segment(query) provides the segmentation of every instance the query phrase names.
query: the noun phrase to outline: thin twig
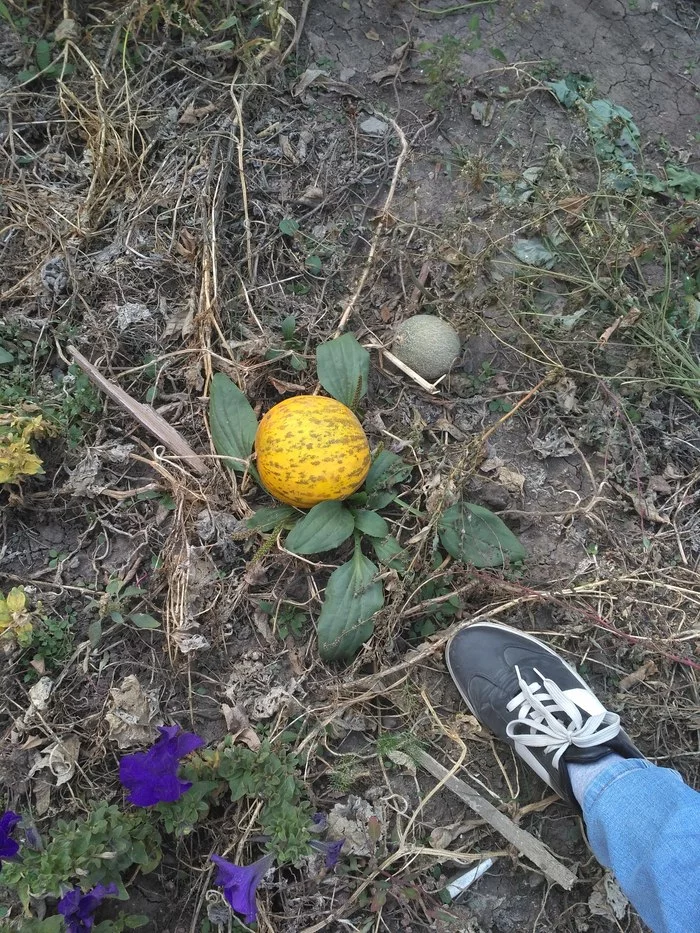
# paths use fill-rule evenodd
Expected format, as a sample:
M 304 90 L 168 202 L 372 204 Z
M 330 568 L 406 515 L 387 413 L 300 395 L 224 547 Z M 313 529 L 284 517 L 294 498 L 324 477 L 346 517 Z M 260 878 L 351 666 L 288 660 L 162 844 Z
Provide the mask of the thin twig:
M 578 879 L 572 872 L 559 862 L 546 846 L 527 832 L 519 827 L 508 817 L 481 796 L 475 789 L 452 773 L 426 752 L 422 750 L 412 751 L 412 756 L 419 765 L 435 777 L 473 810 L 478 816 L 484 820 L 513 845 L 545 874 L 550 881 L 570 891 Z
M 336 337 L 342 333 L 364 287 L 374 260 L 380 238 L 387 227 L 389 215 L 389 209 L 394 197 L 400 173 L 409 149 L 407 140 L 401 128 L 392 117 L 383 116 L 390 123 L 398 137 L 401 144 L 401 151 L 397 159 L 389 190 L 383 207 L 382 214 L 374 234 L 368 256 L 356 287 L 341 317 L 334 335 Z

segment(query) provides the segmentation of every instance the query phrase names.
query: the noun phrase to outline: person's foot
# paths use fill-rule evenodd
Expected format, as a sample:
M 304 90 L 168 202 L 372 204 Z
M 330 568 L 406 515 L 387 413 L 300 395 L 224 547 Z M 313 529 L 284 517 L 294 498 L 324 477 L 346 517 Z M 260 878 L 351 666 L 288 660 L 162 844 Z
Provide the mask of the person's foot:
M 644 758 L 620 726 L 619 716 L 605 709 L 582 678 L 564 660 L 537 638 L 501 624 L 478 621 L 456 632 L 446 647 L 446 663 L 457 687 L 475 717 L 499 738 L 511 745 L 517 754 L 550 786 L 564 799 L 578 809 L 578 802 L 572 791 L 567 765 L 595 762 L 612 753 L 625 758 Z

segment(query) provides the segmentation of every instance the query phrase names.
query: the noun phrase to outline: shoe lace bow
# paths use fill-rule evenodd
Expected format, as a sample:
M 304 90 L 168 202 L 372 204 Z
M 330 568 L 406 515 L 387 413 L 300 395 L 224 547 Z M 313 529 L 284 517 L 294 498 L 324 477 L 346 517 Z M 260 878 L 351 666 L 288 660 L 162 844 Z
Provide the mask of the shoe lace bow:
M 534 672 L 540 680 L 528 684 L 516 665 L 515 669 L 520 691 L 507 705 L 508 712 L 518 710 L 517 717 L 508 723 L 507 734 L 513 740 L 530 747 L 544 747 L 545 754 L 553 754 L 553 766 L 558 767 L 560 759 L 571 745 L 583 748 L 590 748 L 610 741 L 620 732 L 620 716 L 605 710 L 601 713 L 589 715 L 585 719 L 579 706 L 553 681 L 545 677 L 535 668 Z

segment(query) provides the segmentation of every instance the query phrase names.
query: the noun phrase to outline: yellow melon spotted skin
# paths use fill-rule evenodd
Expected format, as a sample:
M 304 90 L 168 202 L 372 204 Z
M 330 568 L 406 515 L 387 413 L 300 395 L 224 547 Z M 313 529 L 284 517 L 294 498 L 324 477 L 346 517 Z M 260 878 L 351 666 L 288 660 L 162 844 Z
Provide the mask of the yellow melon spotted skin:
M 369 444 L 360 423 L 351 410 L 341 403 L 331 398 L 304 395 L 285 399 L 267 412 L 259 424 L 255 440 L 258 472 L 265 487 L 272 496 L 285 503 L 300 508 L 309 508 L 325 500 L 342 500 L 357 490 L 367 476 L 370 464 Z

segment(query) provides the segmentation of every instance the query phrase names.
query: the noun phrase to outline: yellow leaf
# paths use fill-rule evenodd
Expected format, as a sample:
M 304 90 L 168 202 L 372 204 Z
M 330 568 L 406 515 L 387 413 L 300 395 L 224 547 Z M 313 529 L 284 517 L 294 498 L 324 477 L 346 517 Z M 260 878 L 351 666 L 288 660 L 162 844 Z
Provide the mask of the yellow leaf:
M 8 594 L 5 601 L 8 609 L 12 614 L 21 612 L 25 609 L 26 603 L 26 596 L 23 587 L 14 587 Z
M 23 438 L 13 438 L 9 435 L 2 438 L 0 444 L 0 483 L 15 482 L 21 476 L 30 476 L 42 472 L 42 461 L 37 455 L 33 453 L 27 441 Z

